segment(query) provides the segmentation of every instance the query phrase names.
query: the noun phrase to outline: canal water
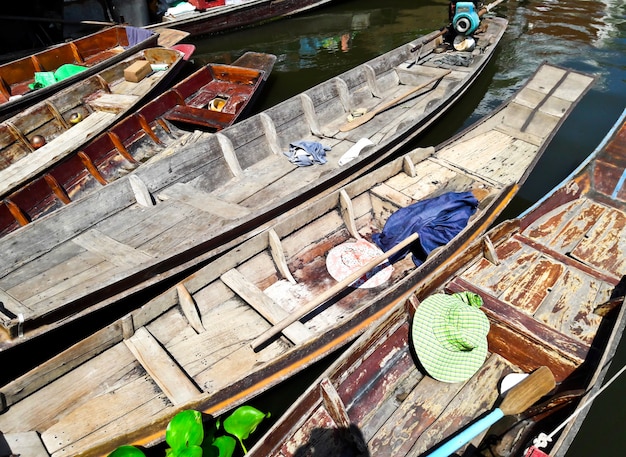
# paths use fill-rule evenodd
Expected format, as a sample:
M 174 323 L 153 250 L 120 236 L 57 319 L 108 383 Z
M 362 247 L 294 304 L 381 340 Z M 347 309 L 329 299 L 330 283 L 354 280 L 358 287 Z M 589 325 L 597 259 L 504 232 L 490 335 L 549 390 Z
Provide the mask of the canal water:
M 623 0 L 528 0 L 522 1 L 506 0 L 492 12 L 509 20 L 509 27 L 495 57 L 473 88 L 429 133 L 416 141 L 415 146 L 435 145 L 482 117 L 517 90 L 543 60 L 598 76 L 597 82 L 571 115 L 551 143 L 540 162 L 503 217 L 515 217 L 561 181 L 595 148 L 626 106 L 626 6 Z M 274 70 L 257 110 L 264 109 L 318 83 L 410 40 L 445 25 L 447 21 L 447 0 L 345 0 L 306 14 L 227 34 L 195 38 L 193 42 L 198 48 L 193 62 L 198 66 L 211 62 L 230 62 L 248 50 L 272 53 L 278 57 Z M 623 456 L 626 450 L 626 375 L 614 383 L 596 400 L 582 430 L 568 453 L 568 457 L 597 456 Z M 293 396 L 323 368 L 323 363 L 294 380 L 288 389 Z M 284 388 L 268 394 L 262 407 L 291 401 Z M 626 364 L 626 341 L 623 341 L 609 376 Z

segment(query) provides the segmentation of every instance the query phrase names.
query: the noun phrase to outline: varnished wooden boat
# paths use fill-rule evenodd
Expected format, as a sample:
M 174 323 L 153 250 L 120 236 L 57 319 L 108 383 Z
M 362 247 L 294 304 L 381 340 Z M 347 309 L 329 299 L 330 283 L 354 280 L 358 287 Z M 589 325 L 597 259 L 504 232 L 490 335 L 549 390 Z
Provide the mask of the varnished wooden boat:
M 27 186 L 37 177 L 46 172 L 44 180 L 56 179 L 49 171 L 68 156 L 79 153 L 85 145 L 138 107 L 141 103 L 165 89 L 171 84 L 188 57 L 181 50 L 156 47 L 141 50 L 130 57 L 108 67 L 100 72 L 54 94 L 0 123 L 0 198 L 14 199 L 15 190 Z M 132 79 L 133 73 L 127 80 L 126 73 L 143 64 L 146 69 L 139 81 Z M 46 188 L 52 192 L 64 183 L 56 183 Z M 41 201 L 36 192 L 29 197 Z
M 56 98 L 25 112 L 18 121 L 4 122 L 5 129 L 20 133 L 10 138 L 11 144 L 4 149 L 12 156 L 31 153 L 5 170 L 0 170 L 0 195 L 9 211 L 2 220 L 1 234 L 5 234 L 60 208 L 127 174 L 156 154 L 169 153 L 191 138 L 197 138 L 200 132 L 192 133 L 194 126 L 215 133 L 232 124 L 248 112 L 273 67 L 276 57 L 270 54 L 247 52 L 231 65 L 209 64 L 200 69 L 131 114 L 125 115 L 140 101 L 134 94 L 146 96 L 157 83 L 162 87 L 159 71 L 137 83 L 130 83 L 124 80 L 123 71 L 131 62 L 126 61 L 72 89 L 71 99 L 62 92 Z M 132 60 L 144 59 L 165 61 L 164 57 L 181 59 L 175 50 L 152 48 Z M 36 151 L 29 152 L 30 140 L 35 135 L 45 136 L 50 142 Z M 73 127 L 68 120 L 76 113 L 85 119 Z M 114 82 L 105 86 L 111 91 L 102 90 L 102 81 L 107 73 Z M 124 110 L 109 112 L 114 108 L 124 106 Z M 59 113 L 54 118 L 51 112 Z M 70 105 L 68 99 L 76 101 Z M 122 105 L 127 100 L 130 104 Z
M 149 446 L 162 439 L 168 420 L 179 410 L 193 408 L 217 415 L 268 389 L 353 340 L 391 307 L 391 302 L 436 269 L 439 264 L 485 231 L 518 190 L 553 135 L 594 78 L 544 64 L 519 93 L 491 115 L 436 148 L 417 149 L 284 216 L 253 237 L 216 258 L 190 276 L 121 319 L 96 332 L 0 389 L 5 411 L 0 416 L 0 429 L 5 433 L 31 432 L 31 436 L 40 436 L 47 452 L 55 456 L 105 454 L 119 445 L 131 442 Z M 479 198 L 477 210 L 462 230 L 444 246 L 429 255 L 418 268 L 408 257 L 395 263 L 390 278 L 376 288 L 352 289 L 330 277 L 324 259 L 331 248 L 381 231 L 389 215 L 417 201 L 455 191 L 471 191 Z M 290 317 L 322 296 L 321 307 L 285 328 L 282 335 L 262 341 L 254 350 L 251 344 L 273 327 L 269 325 Z M 173 186 L 167 191 L 168 199 L 183 195 L 184 186 Z
M 409 456 L 428 455 L 441 444 L 497 405 L 501 380 L 509 373 L 526 373 L 547 365 L 558 382 L 557 389 L 522 414 L 501 419 L 454 455 L 523 456 L 542 432 L 553 440 L 546 447 L 534 446 L 552 457 L 564 456 L 587 412 L 573 412 L 597 393 L 610 366 L 626 323 L 624 302 L 626 256 L 621 246 L 626 236 L 626 190 L 623 181 L 626 163 L 626 110 L 603 142 L 570 177 L 517 219 L 503 222 L 414 286 L 413 294 L 398 303 L 316 380 L 250 452 L 248 456 L 305 455 L 314 447 L 316 455 L 334 456 L 344 455 Z M 466 382 L 448 383 L 430 378 L 413 350 L 412 333 L 415 309 L 431 294 L 467 291 L 481 295 L 490 324 L 487 358 L 479 371 Z
M 507 25 L 506 19 L 484 16 L 474 53 L 434 53 L 434 48 L 442 46 L 439 30 L 395 49 L 216 133 L 197 135 L 182 148 L 168 149 L 130 174 L 1 237 L 0 289 L 12 299 L 1 322 L 3 343 L 11 345 L 95 309 L 99 309 L 198 265 L 255 234 L 260 227 L 308 199 L 317 198 L 388 159 L 450 108 L 474 82 L 491 57 Z M 286 157 L 292 143 L 306 140 L 327 148 L 326 163 L 301 168 Z M 360 108 L 370 109 L 369 116 L 380 110 L 370 121 L 344 132 L 348 115 Z M 19 202 L 5 200 L 0 207 L 0 220 L 19 225 L 13 213 L 20 213 Z M 345 165 L 338 165 L 341 158 L 364 137 L 374 143 Z M 86 177 L 81 189 L 101 185 L 93 174 Z M 158 137 L 163 126 L 158 123 L 151 127 Z M 124 164 L 134 166 L 127 158 Z
M 4 119 L 61 89 L 84 79 L 123 59 L 128 57 L 147 47 L 157 46 L 158 34 L 151 31 L 129 26 L 114 26 L 84 37 L 52 47 L 29 56 L 0 65 L 0 119 Z M 65 64 L 73 64 L 87 68 L 83 71 L 46 87 L 31 90 L 28 85 L 34 83 L 35 72 L 53 72 Z

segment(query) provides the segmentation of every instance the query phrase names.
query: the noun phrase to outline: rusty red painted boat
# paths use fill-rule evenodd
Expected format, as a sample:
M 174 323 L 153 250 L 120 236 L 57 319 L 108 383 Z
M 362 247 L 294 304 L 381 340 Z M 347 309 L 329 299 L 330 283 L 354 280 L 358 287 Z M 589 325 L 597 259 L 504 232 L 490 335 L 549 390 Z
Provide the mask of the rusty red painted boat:
M 137 60 L 147 59 L 154 64 L 167 64 L 164 54 L 171 55 L 171 72 L 182 60 L 179 51 L 152 47 L 130 61 L 125 61 L 88 81 L 60 93 L 20 115 L 19 119 L 0 123 L 0 127 L 20 133 L 8 138 L 8 145 L 1 151 L 6 153 L 6 160 L 13 159 L 17 162 L 0 171 L 0 236 L 5 235 L 77 200 L 126 175 L 156 155 L 166 156 L 199 135 L 194 128 L 207 132 L 216 132 L 231 125 L 250 111 L 273 67 L 276 57 L 266 53 L 247 52 L 230 65 L 208 64 L 137 110 L 138 102 L 154 92 L 151 88 L 166 89 L 161 72 L 155 72 L 138 83 L 124 81 L 123 70 Z M 31 139 L 37 136 L 46 138 L 48 143 L 40 149 L 32 150 Z M 77 114 L 84 120 L 73 126 L 69 119 Z M 102 90 L 102 81 L 108 79 L 110 83 Z
M 75 154 L 96 136 L 118 122 L 152 96 L 156 95 L 171 85 L 188 58 L 187 53 L 174 48 L 153 47 L 141 50 L 93 75 L 82 80 L 80 84 L 74 84 L 53 94 L 12 116 L 0 122 L 0 197 L 7 197 L 17 189 L 27 186 L 35 179 L 56 166 L 70 155 Z M 57 183 L 48 188 L 59 190 L 63 188 Z M 141 75 L 135 74 L 134 69 L 141 68 Z M 53 180 L 53 176 L 48 174 L 45 179 Z M 37 192 L 31 195 L 36 198 Z
M 626 110 L 595 152 L 559 186 L 515 220 L 504 221 L 415 284 L 414 288 L 316 380 L 247 455 L 256 457 L 310 455 L 333 455 L 411 456 L 430 455 L 503 401 L 499 391 L 506 374 L 527 373 L 546 366 L 557 380 L 557 387 L 519 415 L 505 416 L 466 444 L 460 442 L 458 455 L 497 456 L 564 456 L 585 417 L 586 408 L 577 409 L 598 393 L 626 325 L 625 291 L 626 256 L 621 245 L 626 238 Z M 424 318 L 419 309 L 432 294 L 451 294 L 472 292 L 482 297 L 482 309 L 490 322 L 487 357 L 476 373 L 464 382 L 444 382 L 434 379 L 420 361 L 422 356 L 414 349 L 422 334 L 415 331 L 417 319 Z
M 138 295 L 127 297 L 139 307 L 0 388 L 5 410 L 0 416 L 0 429 L 7 435 L 24 432 L 52 455 L 102 455 L 123 444 L 131 443 L 151 446 L 161 441 L 168 421 L 179 411 L 194 408 L 215 416 L 275 386 L 354 340 L 393 306 L 392 301 L 427 279 L 444 260 L 458 252 L 489 227 L 514 196 L 538 160 L 552 136 L 594 81 L 592 76 L 544 64 L 518 93 L 487 117 L 437 147 L 413 150 L 332 192 L 309 201 L 261 227 L 245 241 L 224 252 L 153 299 L 141 301 Z M 422 263 L 414 263 L 410 255 L 394 263 L 391 275 L 376 288 L 352 288 L 350 278 L 336 279 L 325 268 L 329 251 L 346 245 L 365 244 L 381 231 L 391 215 L 421 202 L 452 193 L 462 194 L 478 206 L 447 243 L 427 255 L 421 252 Z M 178 184 L 164 191 L 164 201 L 183 199 L 198 209 L 204 204 Z M 27 311 L 7 295 L 3 300 L 7 309 L 14 313 Z M 24 340 L 49 328 L 29 329 L 24 325 Z M 17 339 L 2 342 L 8 356 L 21 348 L 10 347 Z M 78 321 L 61 329 L 67 335 L 83 323 Z M 120 261 L 133 259 L 120 249 Z M 266 338 L 267 332 L 279 327 L 278 334 Z M 15 333 L 19 331 L 19 318 L 13 318 Z M 86 246 L 91 240 L 85 235 L 80 242 Z M 196 217 L 187 210 L 179 217 Z M 223 213 L 233 208 L 221 203 Z M 136 218 L 145 210 L 137 207 Z M 18 287 L 10 291 L 15 298 Z

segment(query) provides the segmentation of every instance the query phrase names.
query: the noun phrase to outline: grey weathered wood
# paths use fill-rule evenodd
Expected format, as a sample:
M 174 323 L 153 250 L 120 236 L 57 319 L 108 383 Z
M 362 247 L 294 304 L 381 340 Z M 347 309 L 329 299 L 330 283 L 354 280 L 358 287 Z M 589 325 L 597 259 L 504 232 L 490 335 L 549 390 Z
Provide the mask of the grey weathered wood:
M 0 433 L 0 440 L 7 444 L 10 451 L 10 455 L 15 456 L 44 457 L 50 457 L 44 446 L 38 434 L 34 431 L 30 432 L 16 433 L 7 433 L 9 434 Z M 7 451 L 4 446 L 0 446 L 3 451 Z
M 184 372 L 182 372 L 175 360 L 173 360 L 159 344 L 145 327 L 140 327 L 133 336 L 123 341 L 152 378 L 174 404 L 182 404 L 196 398 L 201 392 L 194 384 Z
M 143 181 L 136 175 L 130 175 L 129 178 L 129 183 L 138 204 L 145 207 L 150 207 L 155 205 L 155 202 L 149 190 Z
M 250 214 L 250 210 L 240 205 L 230 203 L 215 197 L 186 184 L 178 183 L 168 188 L 163 192 L 158 195 L 161 200 L 174 199 L 221 218 L 228 219 L 237 219 Z
M 225 159 L 228 164 L 233 175 L 237 177 L 242 175 L 242 169 L 237 158 L 231 141 L 227 137 L 222 134 L 217 133 L 216 135 L 219 141 Z
M 341 211 L 345 224 L 348 230 L 352 237 L 358 240 L 362 238 L 358 231 L 356 227 L 355 220 L 355 215 L 353 206 L 352 202 L 344 188 L 339 193 L 339 203 Z
M 233 269 L 225 273 L 221 277 L 222 281 L 226 284 L 261 315 L 271 323 L 275 323 L 288 316 L 288 313 L 254 285 L 248 282 L 244 276 Z M 299 321 L 285 328 L 283 332 L 289 339 L 295 343 L 301 343 L 311 337 L 312 333 Z
M 272 257 L 278 269 L 281 273 L 285 279 L 292 283 L 297 283 L 290 271 L 286 261 L 284 250 L 280 241 L 279 237 L 273 229 L 268 230 L 269 243 L 271 251 Z
M 184 313 L 192 328 L 198 333 L 204 332 L 205 330 L 193 298 L 183 283 L 178 283 L 176 287 L 179 302 Z
M 85 232 L 73 238 L 73 242 L 88 250 L 121 267 L 129 267 L 140 264 L 151 259 L 149 255 L 128 245 L 121 243 L 94 229 Z

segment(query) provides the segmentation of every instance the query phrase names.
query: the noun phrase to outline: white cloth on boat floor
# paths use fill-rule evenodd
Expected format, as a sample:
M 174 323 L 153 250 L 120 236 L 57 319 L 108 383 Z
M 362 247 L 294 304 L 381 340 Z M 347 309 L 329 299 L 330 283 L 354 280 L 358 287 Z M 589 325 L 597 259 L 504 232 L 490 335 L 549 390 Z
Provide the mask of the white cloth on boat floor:
M 367 138 L 362 138 L 345 152 L 341 157 L 338 162 L 339 165 L 342 166 L 349 162 L 357 157 L 364 148 L 375 144 Z

